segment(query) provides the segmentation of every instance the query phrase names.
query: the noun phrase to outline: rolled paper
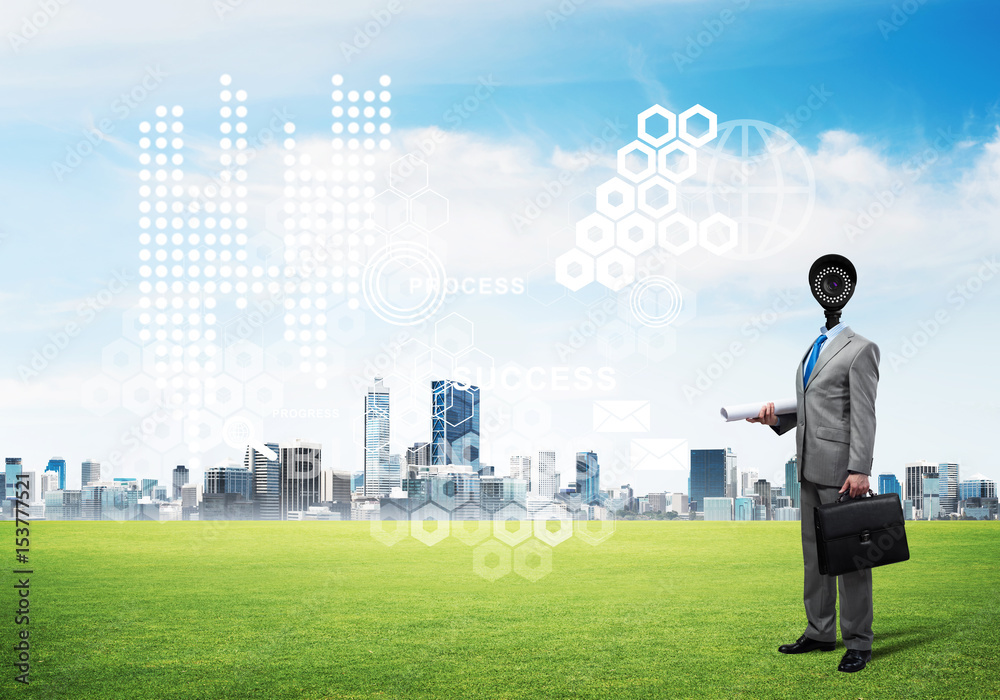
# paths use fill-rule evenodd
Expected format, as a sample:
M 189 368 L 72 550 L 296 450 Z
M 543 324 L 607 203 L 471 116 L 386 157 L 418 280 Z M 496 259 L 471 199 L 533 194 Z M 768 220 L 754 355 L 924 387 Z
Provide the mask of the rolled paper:
M 741 420 L 758 416 L 761 408 L 766 402 L 759 402 L 728 406 L 724 406 L 719 410 L 725 421 L 729 422 Z M 795 398 L 774 401 L 776 415 L 790 414 L 796 412 L 797 408 L 797 403 Z

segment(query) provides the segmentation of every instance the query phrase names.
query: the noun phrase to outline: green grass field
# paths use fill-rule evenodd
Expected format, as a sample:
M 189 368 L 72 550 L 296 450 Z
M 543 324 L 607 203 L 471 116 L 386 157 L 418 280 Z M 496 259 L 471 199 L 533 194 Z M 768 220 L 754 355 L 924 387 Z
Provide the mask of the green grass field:
M 6 698 L 269 698 L 985 698 L 1000 695 L 1000 522 L 932 522 L 907 524 L 912 560 L 874 571 L 875 655 L 867 670 L 851 675 L 835 671 L 843 650 L 786 657 L 775 649 L 802 633 L 801 556 L 798 523 L 619 522 L 613 537 L 595 547 L 576 536 L 552 549 L 552 572 L 534 583 L 513 573 L 490 583 L 473 572 L 471 548 L 452 536 L 431 548 L 409 537 L 390 548 L 372 539 L 366 522 L 198 523 L 38 522 L 31 526 L 31 599 L 32 682 L 28 687 L 15 683 L 12 567 L 5 567 L 0 642 L 5 650 L 0 695 Z M 13 523 L 4 522 L 0 531 L 13 552 Z

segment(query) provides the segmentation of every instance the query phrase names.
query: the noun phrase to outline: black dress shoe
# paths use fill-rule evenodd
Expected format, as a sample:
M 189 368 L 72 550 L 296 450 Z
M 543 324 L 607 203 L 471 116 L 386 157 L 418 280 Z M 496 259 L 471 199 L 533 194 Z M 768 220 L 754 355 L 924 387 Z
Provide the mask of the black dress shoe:
M 794 643 L 779 646 L 779 652 L 787 654 L 796 654 L 810 652 L 815 650 L 826 651 L 834 651 L 836 642 L 823 642 L 811 639 L 803 635 Z
M 870 650 L 857 650 L 849 649 L 843 657 L 838 667 L 838 671 L 849 673 L 857 672 L 865 668 L 872 655 Z

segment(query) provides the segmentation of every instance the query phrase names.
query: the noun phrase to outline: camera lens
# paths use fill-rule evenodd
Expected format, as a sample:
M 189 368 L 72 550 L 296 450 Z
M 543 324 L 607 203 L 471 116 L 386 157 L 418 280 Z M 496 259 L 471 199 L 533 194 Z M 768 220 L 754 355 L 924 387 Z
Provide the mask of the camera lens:
M 821 284 L 823 291 L 828 295 L 832 297 L 837 297 L 843 291 L 845 287 L 843 275 L 838 271 L 830 271 L 823 278 Z

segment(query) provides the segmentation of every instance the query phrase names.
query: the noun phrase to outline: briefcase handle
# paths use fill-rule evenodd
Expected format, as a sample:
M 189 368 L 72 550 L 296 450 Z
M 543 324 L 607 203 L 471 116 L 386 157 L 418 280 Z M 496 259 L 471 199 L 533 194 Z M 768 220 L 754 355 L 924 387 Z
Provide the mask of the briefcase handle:
M 836 502 L 839 503 L 843 502 L 844 498 L 849 496 L 849 491 L 844 491 L 846 492 L 841 493 Z M 870 497 L 876 495 L 871 488 L 866 495 Z M 859 498 L 863 498 L 866 496 L 861 496 Z

